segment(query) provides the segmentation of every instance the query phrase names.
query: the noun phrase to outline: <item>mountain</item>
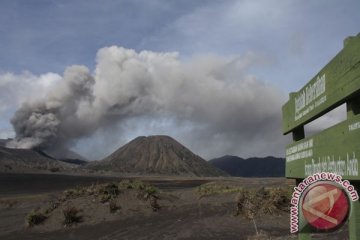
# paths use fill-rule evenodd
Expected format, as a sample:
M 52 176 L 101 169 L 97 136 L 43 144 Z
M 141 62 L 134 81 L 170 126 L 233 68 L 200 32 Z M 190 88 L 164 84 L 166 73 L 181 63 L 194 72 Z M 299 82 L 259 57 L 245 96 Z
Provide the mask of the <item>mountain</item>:
M 59 159 L 59 161 L 60 161 L 71 164 L 83 166 L 89 163 L 88 162 L 88 161 L 83 160 L 79 159 Z
M 40 171 L 44 170 L 49 171 L 58 171 L 73 168 L 71 165 L 57 160 L 40 151 L 28 149 L 17 149 L 7 148 L 0 145 L 0 172 L 17 172 Z
M 251 177 L 281 177 L 285 176 L 285 159 L 283 158 L 268 157 L 262 158 L 255 158 L 243 159 L 239 157 L 235 156 L 231 156 L 227 155 L 222 157 L 213 159 L 209 161 L 212 165 L 226 172 L 232 176 Z
M 103 160 L 89 164 L 88 167 L 92 169 L 103 170 L 110 170 L 116 172 L 139 174 L 153 174 L 176 175 L 199 176 L 226 176 L 227 174 L 216 168 L 200 157 L 191 152 L 191 151 L 169 136 L 157 135 L 159 136 L 138 137 L 131 141 L 114 152 Z
M 72 160 L 78 160 L 84 162 L 82 163 L 86 163 L 87 161 L 87 159 L 81 155 L 76 152 L 66 148 L 55 148 L 51 149 L 47 149 L 45 153 L 59 160 L 65 160 L 63 161 Z
M 6 144 L 12 140 L 13 139 L 10 138 L 6 139 L 0 139 L 0 146 L 2 147 L 6 147 Z

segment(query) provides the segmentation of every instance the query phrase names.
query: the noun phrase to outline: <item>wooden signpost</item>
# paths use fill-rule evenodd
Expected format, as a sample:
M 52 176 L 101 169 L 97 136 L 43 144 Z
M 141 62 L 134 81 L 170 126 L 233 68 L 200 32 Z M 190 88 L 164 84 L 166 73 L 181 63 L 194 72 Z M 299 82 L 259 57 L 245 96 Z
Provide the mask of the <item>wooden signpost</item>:
M 298 184 L 308 176 L 320 172 L 328 172 L 337 173 L 347 180 L 360 192 L 360 76 L 360 33 L 355 37 L 349 37 L 344 40 L 344 48 L 311 80 L 301 89 L 298 92 L 290 93 L 289 101 L 282 107 L 283 119 L 283 134 L 292 133 L 293 138 L 293 142 L 286 147 L 286 178 L 296 179 Z M 304 125 L 318 118 L 342 104 L 346 104 L 347 110 L 347 119 L 340 123 L 310 137 L 305 136 L 304 129 Z M 348 221 L 349 231 L 349 239 L 354 240 L 360 240 L 360 203 L 357 201 L 351 203 L 351 209 Z M 299 239 L 311 239 L 310 234 L 300 230 L 299 235 Z

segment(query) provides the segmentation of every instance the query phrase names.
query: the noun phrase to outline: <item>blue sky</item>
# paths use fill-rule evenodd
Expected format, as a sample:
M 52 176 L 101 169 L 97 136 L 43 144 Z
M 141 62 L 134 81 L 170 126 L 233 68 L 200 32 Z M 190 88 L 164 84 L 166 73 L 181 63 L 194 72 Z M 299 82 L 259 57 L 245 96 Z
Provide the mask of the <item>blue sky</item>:
M 156 0 L 150 1 L 140 0 L 126 1 L 104 0 L 100 1 L 70 0 L 55 1 L 45 0 L 5 0 L 0 3 L 0 138 L 13 135 L 9 120 L 23 101 L 39 94 L 34 86 L 45 86 L 47 77 L 60 78 L 67 67 L 76 64 L 85 65 L 93 73 L 96 68 L 97 51 L 103 47 L 116 46 L 134 50 L 138 52 L 145 50 L 156 52 L 178 52 L 178 60 L 183 63 L 190 63 L 195 59 L 205 56 L 214 56 L 227 59 L 248 57 L 252 59 L 246 68 L 246 75 L 253 76 L 277 89 L 283 94 L 282 99 L 286 100 L 288 92 L 297 90 L 315 75 L 342 48 L 344 37 L 360 33 L 360 2 L 356 0 L 314 0 L 310 1 L 290 0 L 231 0 L 217 1 L 213 0 L 195 1 Z M 92 139 L 81 142 L 74 148 L 87 154 L 89 150 L 84 150 L 90 141 L 97 143 L 101 134 L 97 132 Z M 243 155 L 272 155 L 270 150 L 255 149 Z M 208 153 L 205 146 L 195 147 L 203 156 L 215 157 L 216 153 Z M 192 143 L 183 132 L 176 135 L 190 146 Z M 224 149 L 220 154 L 224 153 L 241 155 L 240 151 Z M 127 134 L 120 143 L 125 142 L 136 133 Z M 281 151 L 278 146 L 274 154 L 278 156 Z M 173 124 L 165 123 L 168 129 L 173 128 Z M 37 83 L 31 86 L 31 78 Z M 142 131 L 137 127 L 136 134 Z
M 20 72 L 26 70 L 39 74 L 46 72 L 62 73 L 67 65 L 83 64 L 93 69 L 95 63 L 94 58 L 98 49 L 105 46 L 117 45 L 138 50 L 169 51 L 178 51 L 183 59 L 197 54 L 210 53 L 225 55 L 234 55 L 243 54 L 250 51 L 262 54 L 269 62 L 268 69 L 256 69 L 257 72 L 271 81 L 284 83 L 286 90 L 293 90 L 300 86 L 342 48 L 342 42 L 345 37 L 359 33 L 358 25 L 360 18 L 358 12 L 360 5 L 359 1 L 333 1 L 321 0 L 304 2 L 279 0 L 273 1 L 157 1 L 108 1 L 82 1 L 14 0 L 1 2 L 0 17 L 1 24 L 0 71 Z M 288 77 L 293 79 L 288 80 L 278 74 L 282 71 Z

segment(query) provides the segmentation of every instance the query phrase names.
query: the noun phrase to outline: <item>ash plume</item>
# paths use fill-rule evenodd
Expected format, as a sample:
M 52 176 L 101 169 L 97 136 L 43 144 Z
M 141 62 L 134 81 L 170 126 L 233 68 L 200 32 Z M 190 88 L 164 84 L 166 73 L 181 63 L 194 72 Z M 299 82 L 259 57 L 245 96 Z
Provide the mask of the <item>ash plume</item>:
M 82 104 L 91 102 L 93 100 L 92 89 L 95 81 L 86 68 L 82 66 L 72 66 L 65 71 L 63 79 L 57 86 L 54 86 L 45 98 L 32 102 L 25 102 L 16 112 L 11 121 L 16 134 L 15 140 L 8 143 L 8 147 L 19 148 L 34 148 L 45 149 L 53 147 L 60 148 L 64 147 L 73 140 L 88 134 L 89 130 L 87 124 L 87 120 L 78 116 L 77 113 Z
M 210 55 L 199 57 L 186 61 L 180 61 L 177 53 L 163 53 L 147 51 L 135 52 L 134 50 L 113 46 L 100 49 L 97 55 L 97 64 L 93 74 L 85 66 L 72 66 L 66 69 L 62 80 L 47 93 L 45 97 L 39 100 L 26 102 L 17 110 L 11 121 L 17 136 L 8 146 L 19 148 L 38 148 L 42 149 L 61 148 L 69 148 L 79 139 L 90 137 L 100 129 L 123 129 L 131 122 L 135 123 L 150 119 L 154 121 L 161 119 L 171 119 L 171 129 L 182 129 L 184 125 L 188 126 L 187 131 L 193 136 L 183 137 L 185 132 L 177 134 L 182 141 L 193 143 L 197 151 L 203 152 L 210 148 L 219 152 L 223 151 L 244 150 L 250 146 L 254 152 L 262 147 L 271 152 L 279 146 L 280 127 L 281 107 L 285 96 L 278 89 L 260 80 L 248 73 L 250 67 L 257 64 L 258 58 L 252 54 L 230 59 Z M 264 142 L 273 142 L 274 146 L 270 147 Z M 223 143 L 216 143 L 219 139 Z

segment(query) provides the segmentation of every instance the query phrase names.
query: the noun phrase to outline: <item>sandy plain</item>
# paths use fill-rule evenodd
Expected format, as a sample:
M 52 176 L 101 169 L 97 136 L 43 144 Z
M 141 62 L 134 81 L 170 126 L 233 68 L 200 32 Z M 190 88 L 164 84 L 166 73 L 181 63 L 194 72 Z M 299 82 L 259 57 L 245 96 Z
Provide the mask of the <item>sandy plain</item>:
M 238 193 L 230 189 L 268 189 L 281 187 L 286 188 L 290 183 L 283 178 L 212 178 L 166 177 L 162 176 L 154 177 L 88 176 L 52 174 L 0 174 L 0 239 L 51 239 L 55 240 L 72 239 L 97 239 L 101 240 L 120 239 L 243 239 L 297 239 L 296 235 L 289 234 L 289 212 L 285 210 L 277 210 L 270 214 L 260 214 L 254 217 L 258 235 L 256 232 L 253 221 L 249 220 L 242 212 L 236 216 L 237 205 L 236 198 Z M 154 186 L 158 189 L 156 194 L 159 207 L 155 212 L 152 207 L 151 200 L 139 197 L 139 191 L 132 189 L 121 191 L 116 198 L 116 205 L 120 208 L 110 214 L 109 207 L 109 202 L 100 200 L 100 196 L 96 194 L 71 195 L 67 189 L 88 189 L 92 186 L 96 186 L 114 182 L 120 182 L 125 179 L 131 179 L 125 181 L 141 181 Z M 47 216 L 47 219 L 42 223 L 32 227 L 27 226 L 26 219 L 31 211 L 43 211 L 53 203 L 64 197 L 64 192 L 71 197 L 62 200 Z M 80 221 L 69 226 L 65 226 L 63 219 L 63 211 L 68 205 L 75 206 L 79 211 Z M 346 239 L 347 232 L 345 226 L 334 233 L 313 235 L 313 239 Z M 230 190 L 219 193 L 200 195 L 198 186 L 210 186 L 222 186 Z

